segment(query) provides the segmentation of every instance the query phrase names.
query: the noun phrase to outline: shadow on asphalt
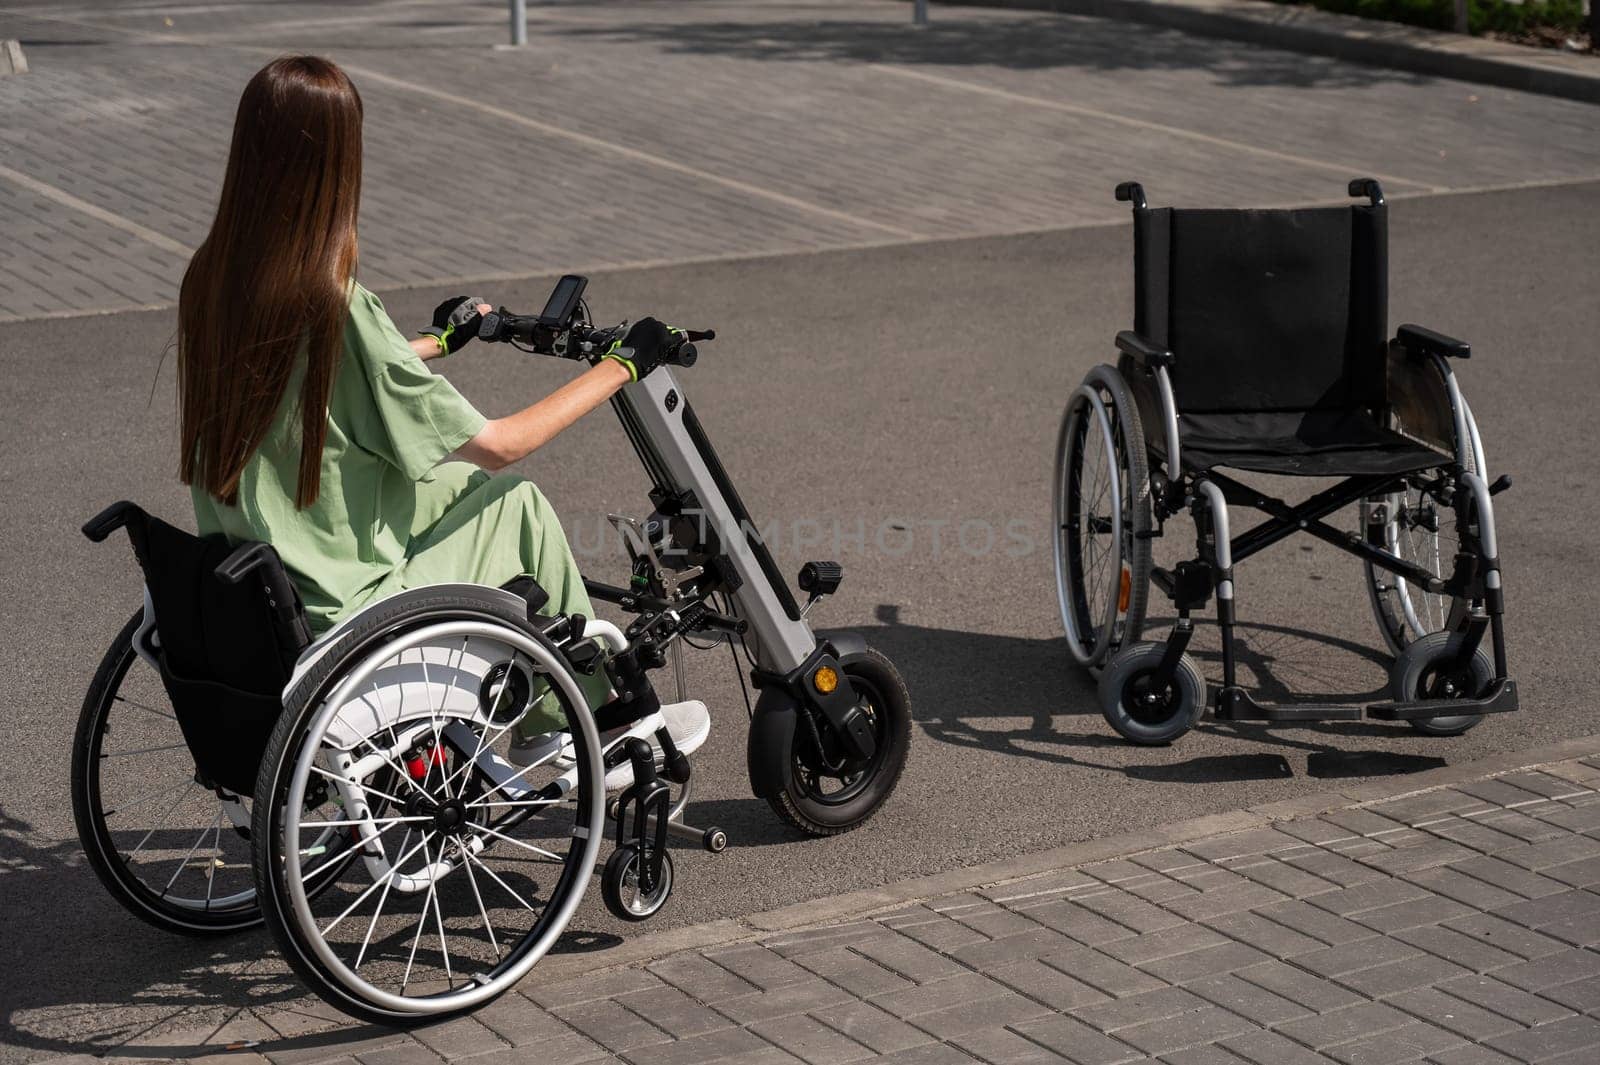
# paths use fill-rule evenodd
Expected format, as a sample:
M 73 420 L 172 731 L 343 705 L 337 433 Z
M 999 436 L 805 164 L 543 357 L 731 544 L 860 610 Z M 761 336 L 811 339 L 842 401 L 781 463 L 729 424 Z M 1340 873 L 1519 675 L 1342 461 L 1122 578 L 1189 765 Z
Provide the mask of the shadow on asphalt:
M 162 1044 L 141 1039 L 153 1028 L 170 1024 L 175 1031 L 217 1030 L 233 1020 L 305 1004 L 307 989 L 281 961 L 268 934 L 261 930 L 215 938 L 190 938 L 171 934 L 137 921 L 111 899 L 86 862 L 76 840 L 43 841 L 31 824 L 0 809 L 0 914 L 20 914 L 26 899 L 32 912 L 47 914 L 45 920 L 7 920 L 5 938 L 10 964 L 44 964 L 40 979 L 11 981 L 0 1014 L 5 1043 L 42 1052 L 183 1059 L 217 1052 L 218 1045 Z M 352 1023 L 335 1031 L 276 1039 L 260 1048 L 281 1053 L 367 1040 L 389 1031 L 381 1026 Z M 550 953 L 590 953 L 618 946 L 622 937 L 603 931 L 571 929 Z M 59 949 L 66 942 L 100 943 L 102 951 L 76 952 Z M 74 1039 L 54 1038 L 49 1032 L 68 1026 L 80 1034 Z
M 931 740 L 1156 782 L 1206 784 L 1224 781 L 1287 779 L 1296 773 L 1285 755 L 1267 752 L 1198 756 L 1184 761 L 1149 764 L 1113 764 L 1076 755 L 1075 751 L 1136 751 L 1100 720 L 1094 678 L 1071 662 L 1059 638 L 1033 639 L 900 624 L 897 607 L 879 606 L 880 626 L 856 630 L 915 680 L 913 706 L 919 708 L 918 722 Z M 1386 698 L 1386 687 L 1354 689 L 1346 671 L 1328 669 L 1329 652 L 1386 671 L 1391 658 L 1375 648 L 1336 636 L 1265 623 L 1239 623 L 1236 645 L 1241 681 L 1262 702 L 1366 704 Z M 1402 726 L 1366 721 L 1304 723 L 1287 731 L 1258 724 L 1214 721 L 1208 717 L 1197 729 L 1305 753 L 1307 776 L 1332 779 L 1403 775 L 1447 765 L 1445 758 L 1389 752 L 1344 751 L 1339 738 L 1408 736 Z M 1220 650 L 1190 645 L 1212 686 L 1221 678 Z M 1172 618 L 1149 618 L 1144 638 L 1163 639 Z M 1207 619 L 1197 619 L 1197 630 L 1207 626 Z M 937 699 L 917 697 L 935 691 Z
M 736 22 L 637 22 L 609 26 L 545 25 L 540 32 L 577 41 L 600 40 L 650 44 L 667 52 L 721 56 L 747 60 L 874 63 L 944 66 L 980 65 L 1025 70 L 1068 67 L 1104 71 L 1209 69 L 1221 84 L 1235 86 L 1366 87 L 1378 83 L 1421 84 L 1429 79 L 1418 75 L 1217 40 L 1198 41 L 1179 32 L 1082 17 L 965 20 L 941 9 L 929 26 L 913 30 L 907 23 L 824 19 Z

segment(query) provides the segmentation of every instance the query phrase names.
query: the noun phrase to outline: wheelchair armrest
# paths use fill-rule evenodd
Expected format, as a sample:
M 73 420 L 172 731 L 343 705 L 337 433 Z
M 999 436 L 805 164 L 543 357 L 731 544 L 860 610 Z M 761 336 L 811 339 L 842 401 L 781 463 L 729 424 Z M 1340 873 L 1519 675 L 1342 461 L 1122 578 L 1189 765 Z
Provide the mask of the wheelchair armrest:
M 1152 370 L 1158 367 L 1169 368 L 1173 365 L 1174 359 L 1173 353 L 1153 343 L 1136 332 L 1128 330 L 1118 332 L 1115 340 L 1117 348 L 1132 357 L 1141 368 Z
M 91 542 L 98 543 L 103 542 L 111 533 L 127 524 L 141 510 L 136 504 L 123 500 L 112 504 L 97 514 L 81 527 L 81 531 Z
M 1420 326 L 1405 324 L 1398 328 L 1396 338 L 1398 342 L 1412 352 L 1420 354 L 1434 354 L 1447 358 L 1470 358 L 1471 349 L 1468 343 Z
M 260 542 L 248 542 L 241 545 L 232 551 L 216 568 L 214 572 L 217 577 L 230 584 L 238 584 L 252 571 L 269 561 L 273 557 L 269 546 Z

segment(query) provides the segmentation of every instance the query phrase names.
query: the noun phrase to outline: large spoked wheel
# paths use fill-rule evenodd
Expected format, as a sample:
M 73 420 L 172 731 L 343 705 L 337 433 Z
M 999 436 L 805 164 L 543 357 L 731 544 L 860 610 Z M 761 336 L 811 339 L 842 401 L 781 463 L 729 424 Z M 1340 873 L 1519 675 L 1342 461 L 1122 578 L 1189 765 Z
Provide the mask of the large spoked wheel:
M 873 756 L 864 762 L 851 761 L 838 750 L 833 735 L 804 708 L 799 710 L 790 771 L 769 803 L 778 815 L 791 826 L 811 836 L 837 835 L 865 822 L 891 794 L 904 768 L 911 736 L 910 698 L 902 678 L 888 658 L 870 647 L 862 652 L 844 656 L 839 662 L 872 727 L 876 745 Z
M 261 921 L 250 864 L 250 798 L 207 788 L 196 780 L 196 769 L 157 670 L 136 653 L 133 642 L 144 621 L 142 609 L 124 626 L 101 661 L 83 704 L 73 744 L 71 791 L 77 830 L 90 865 L 113 896 L 134 915 L 163 930 L 190 935 L 224 934 L 250 928 Z
M 1188 654 L 1182 654 L 1171 679 L 1163 683 L 1157 679 L 1167 647 L 1161 643 L 1145 642 L 1125 647 L 1110 659 L 1098 682 L 1098 693 L 1103 715 L 1111 726 L 1126 739 L 1139 745 L 1166 745 L 1192 729 L 1202 716 L 1206 705 L 1206 684 L 1197 666 Z
M 529 627 L 521 612 L 491 599 L 420 592 L 397 596 L 392 607 L 367 618 L 325 654 L 291 693 L 264 760 L 254 808 L 255 868 L 264 914 L 288 961 L 320 996 L 351 1015 L 387 1024 L 414 1023 L 477 1007 L 510 988 L 554 945 L 583 896 L 604 832 L 604 796 L 599 741 L 591 715 L 558 649 Z M 548 683 L 559 720 L 540 720 L 538 730 L 568 730 L 573 742 L 519 769 L 505 758 L 517 725 L 529 713 L 550 714 L 538 697 Z M 318 840 L 331 829 L 347 834 L 361 854 L 319 895 L 307 888 L 319 865 Z M 509 686 L 497 681 L 508 665 L 532 683 Z
M 1493 662 L 1481 644 L 1464 664 L 1459 661 L 1462 637 L 1454 632 L 1435 632 L 1415 640 L 1400 654 L 1391 672 L 1391 697 L 1397 701 L 1438 700 L 1447 707 L 1449 700 L 1475 697 L 1485 691 L 1494 676 Z M 1407 722 L 1415 731 L 1432 736 L 1453 736 L 1462 734 L 1481 723 L 1484 715 L 1444 714 L 1436 717 L 1411 719 Z
M 1360 518 L 1367 542 L 1442 578 L 1451 575 L 1462 540 L 1454 508 L 1441 498 L 1436 475 L 1420 474 L 1411 476 L 1400 490 L 1360 503 Z M 1448 629 L 1457 611 L 1470 605 L 1457 597 L 1428 591 L 1403 578 L 1364 561 L 1366 583 L 1375 618 L 1388 650 L 1397 657 L 1418 638 Z M 1466 471 L 1483 475 L 1482 447 L 1469 409 L 1465 415 L 1473 446 L 1468 449 Z
M 1151 544 L 1146 536 L 1152 524 L 1149 478 L 1143 431 L 1136 405 L 1121 374 L 1111 366 L 1094 367 L 1066 405 L 1058 439 L 1054 485 L 1054 556 L 1059 606 L 1070 653 L 1081 666 L 1097 668 L 1121 647 L 1137 639 L 1142 631 L 1151 562 Z

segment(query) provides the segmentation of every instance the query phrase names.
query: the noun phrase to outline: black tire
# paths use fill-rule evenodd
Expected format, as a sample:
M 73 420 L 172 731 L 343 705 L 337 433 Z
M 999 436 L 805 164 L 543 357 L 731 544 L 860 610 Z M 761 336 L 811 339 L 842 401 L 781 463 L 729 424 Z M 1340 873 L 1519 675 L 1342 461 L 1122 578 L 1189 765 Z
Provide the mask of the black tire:
M 865 701 L 872 718 L 878 748 L 865 767 L 847 767 L 843 776 L 831 777 L 817 749 L 818 741 L 828 742 L 820 726 L 814 734 L 804 708 L 798 709 L 794 753 L 780 788 L 767 800 L 781 819 L 806 835 L 817 837 L 837 835 L 858 827 L 872 816 L 893 791 L 903 771 L 910 746 L 912 722 L 910 699 L 905 683 L 891 661 L 873 648 L 841 657 L 840 664 L 851 684 Z M 822 778 L 840 780 L 841 789 L 830 793 L 823 789 Z
M 616 848 L 606 862 L 602 875 L 602 898 L 609 912 L 620 920 L 632 923 L 645 921 L 656 915 L 668 902 L 674 883 L 674 869 L 670 851 L 661 851 L 662 864 L 661 880 L 655 891 L 645 898 L 638 895 L 636 880 L 642 853 L 637 843 L 629 842 Z M 636 878 L 631 883 L 629 876 Z
M 138 874 L 116 844 L 102 792 L 102 765 L 109 756 L 103 749 L 119 704 L 131 706 L 124 716 L 139 724 L 165 730 L 159 747 L 183 738 L 173 717 L 169 726 L 158 726 L 149 715 L 172 716 L 171 703 L 151 704 L 161 690 L 158 683 L 146 685 L 135 704 L 120 692 L 132 668 L 141 663 L 132 643 L 144 616 L 140 608 L 122 628 L 103 657 L 86 694 L 74 736 L 71 773 L 71 797 L 77 832 L 90 866 L 113 897 L 134 916 L 164 931 L 199 937 L 225 935 L 253 928 L 263 920 L 249 881 L 240 877 L 242 891 L 233 893 L 236 902 L 215 908 L 180 904 L 166 891 L 157 891 Z M 193 763 L 185 748 L 161 753 L 175 773 L 194 773 Z M 165 799 L 146 804 L 140 813 L 157 815 Z M 229 843 L 245 849 L 230 823 L 225 830 Z
M 1190 731 L 1200 719 L 1206 706 L 1206 684 L 1200 672 L 1188 653 L 1181 656 L 1171 683 L 1158 692 L 1150 690 L 1148 680 L 1157 670 L 1166 650 L 1163 643 L 1145 642 L 1126 647 L 1108 661 L 1098 683 L 1099 703 L 1107 722 L 1125 739 L 1140 745 L 1167 745 Z
M 603 783 L 586 759 L 587 742 L 580 745 L 576 804 L 587 819 L 581 828 L 571 827 L 570 849 L 553 885 L 534 884 L 549 900 L 530 928 L 503 955 L 497 946 L 494 961 L 457 993 L 454 980 L 445 996 L 419 997 L 404 1010 L 375 1000 L 345 982 L 318 954 L 312 935 L 297 917 L 284 859 L 287 803 L 294 767 L 323 701 L 350 668 L 432 623 L 459 621 L 483 623 L 516 631 L 548 649 L 552 645 L 530 625 L 522 606 L 503 602 L 491 589 L 452 592 L 424 589 L 398 595 L 354 624 L 332 647 L 322 654 L 285 699 L 285 710 L 268 744 L 257 786 L 253 834 L 261 843 L 254 849 L 255 875 L 266 923 L 289 965 L 318 996 L 351 1016 L 395 1027 L 429 1023 L 471 1010 L 509 989 L 528 969 L 512 975 L 511 968 L 532 964 L 554 942 L 586 888 L 604 827 Z M 474 981 L 488 997 L 457 1005 L 458 997 L 469 995 Z M 590 712 L 566 707 L 569 723 Z
M 1446 705 L 1451 698 L 1470 698 L 1481 694 L 1495 677 L 1493 661 L 1480 644 L 1464 671 L 1445 669 L 1455 660 L 1463 638 L 1455 632 L 1436 632 L 1411 642 L 1402 652 L 1391 670 L 1391 698 L 1401 702 L 1436 698 Z M 1414 730 L 1425 735 L 1446 737 L 1460 735 L 1479 725 L 1485 717 L 1480 714 L 1457 714 L 1413 719 L 1407 722 Z
M 1106 451 L 1098 413 L 1087 396 L 1075 391 L 1063 415 L 1058 437 L 1053 487 L 1054 526 L 1053 549 L 1059 608 L 1070 652 L 1077 663 L 1091 669 L 1103 665 L 1117 650 L 1137 640 L 1143 631 L 1152 561 L 1149 534 L 1153 524 L 1147 452 L 1139 409 L 1119 370 L 1102 364 L 1091 369 L 1082 383 L 1098 397 L 1107 417 L 1112 448 Z M 1103 473 L 1089 466 L 1112 463 L 1121 502 L 1120 515 L 1085 514 L 1086 497 Z M 1084 536 L 1103 536 L 1102 522 L 1119 519 L 1120 540 L 1109 544 L 1116 556 L 1100 555 L 1101 565 L 1092 565 L 1084 556 Z M 1115 563 L 1116 577 L 1099 572 L 1106 560 Z M 1087 505 L 1092 510 L 1098 499 L 1090 498 Z

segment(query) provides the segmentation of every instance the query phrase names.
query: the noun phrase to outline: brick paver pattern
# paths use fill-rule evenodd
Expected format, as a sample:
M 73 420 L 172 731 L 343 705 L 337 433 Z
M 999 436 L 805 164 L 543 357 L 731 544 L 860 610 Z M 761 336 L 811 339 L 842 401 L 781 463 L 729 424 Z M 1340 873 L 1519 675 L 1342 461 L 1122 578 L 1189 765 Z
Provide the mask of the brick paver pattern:
M 912 1063 L 1262 1065 L 1336 1062 L 1345 1065 L 1556 1063 L 1593 1065 L 1600 1035 L 1600 757 L 1562 763 L 939 898 L 859 920 L 712 949 L 684 951 L 641 967 L 599 972 L 551 985 L 532 975 L 522 987 L 474 1015 L 408 1034 L 363 1029 L 341 1038 L 266 1043 L 229 1061 L 404 1063 L 538 1061 L 559 1065 L 618 1060 L 635 1065 L 836 1065 L 876 1058 Z M 315 1011 L 261 1017 L 272 1031 L 316 1028 Z
M 1115 181 L 1143 179 L 1155 202 L 1223 206 L 1339 201 L 1351 175 L 1380 176 L 1391 196 L 1596 177 L 1600 163 L 1591 105 L 1382 70 L 1109 20 L 942 5 L 931 27 L 917 31 L 898 0 L 602 0 L 531 5 L 528 47 L 496 51 L 507 32 L 505 0 L 403 0 L 341 5 L 295 0 L 152 4 L 130 0 L 0 0 L 0 37 L 21 39 L 30 53 L 30 74 L 0 79 L 0 320 L 170 304 L 189 254 L 211 222 L 238 95 L 249 75 L 274 54 L 306 50 L 331 55 L 349 69 L 366 102 L 361 276 L 370 287 L 432 286 L 621 265 L 782 253 L 1125 221 L 1128 210 L 1109 195 Z

